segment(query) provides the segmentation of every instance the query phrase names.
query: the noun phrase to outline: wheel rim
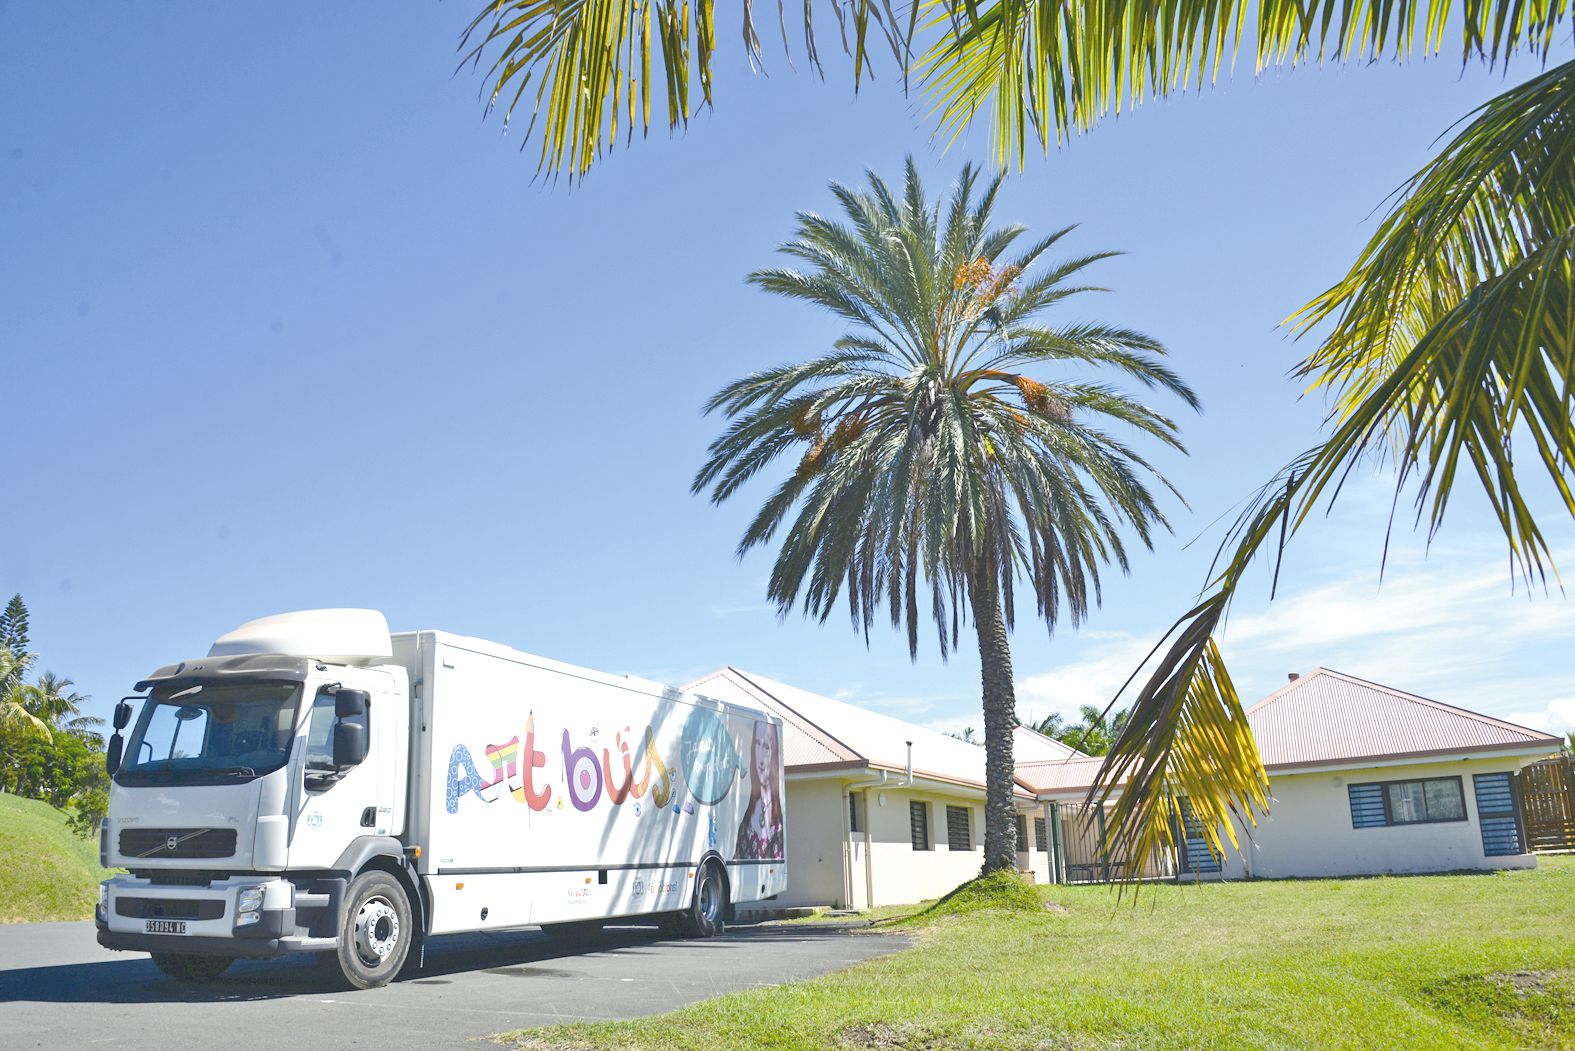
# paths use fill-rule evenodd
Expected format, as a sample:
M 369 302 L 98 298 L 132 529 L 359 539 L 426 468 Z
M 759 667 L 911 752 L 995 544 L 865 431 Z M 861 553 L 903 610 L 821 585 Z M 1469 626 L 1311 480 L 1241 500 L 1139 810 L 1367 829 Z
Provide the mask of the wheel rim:
M 699 892 L 698 910 L 702 919 L 708 924 L 716 923 L 720 910 L 720 896 L 718 882 L 712 873 L 707 873 L 701 884 Z
M 354 941 L 356 953 L 366 965 L 375 966 L 382 964 L 395 950 L 399 942 L 400 926 L 398 913 L 387 899 L 379 895 L 368 898 L 363 902 L 356 915 L 354 926 Z

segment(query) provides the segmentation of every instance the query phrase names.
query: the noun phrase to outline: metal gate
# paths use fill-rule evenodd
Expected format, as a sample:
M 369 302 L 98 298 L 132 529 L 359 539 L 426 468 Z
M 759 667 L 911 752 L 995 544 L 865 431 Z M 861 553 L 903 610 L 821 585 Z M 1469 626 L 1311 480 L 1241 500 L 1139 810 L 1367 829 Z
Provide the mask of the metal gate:
M 1174 863 L 1139 863 L 1125 856 L 1111 856 L 1100 849 L 1107 822 L 1107 808 L 1068 803 L 1052 804 L 1052 826 L 1057 854 L 1056 873 L 1057 882 L 1080 883 L 1102 883 L 1120 880 L 1172 878 L 1177 872 Z
M 1527 765 L 1517 777 L 1523 823 L 1529 849 L 1539 852 L 1575 849 L 1575 759 L 1567 754 Z

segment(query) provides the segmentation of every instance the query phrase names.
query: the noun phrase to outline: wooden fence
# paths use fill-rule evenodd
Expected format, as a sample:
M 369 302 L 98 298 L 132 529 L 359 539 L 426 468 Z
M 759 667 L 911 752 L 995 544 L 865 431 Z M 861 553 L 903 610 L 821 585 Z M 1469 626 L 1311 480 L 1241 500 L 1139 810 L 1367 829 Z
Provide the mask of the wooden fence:
M 1523 769 L 1517 779 L 1523 823 L 1529 848 L 1533 851 L 1575 850 L 1575 759 L 1567 754 L 1533 763 Z

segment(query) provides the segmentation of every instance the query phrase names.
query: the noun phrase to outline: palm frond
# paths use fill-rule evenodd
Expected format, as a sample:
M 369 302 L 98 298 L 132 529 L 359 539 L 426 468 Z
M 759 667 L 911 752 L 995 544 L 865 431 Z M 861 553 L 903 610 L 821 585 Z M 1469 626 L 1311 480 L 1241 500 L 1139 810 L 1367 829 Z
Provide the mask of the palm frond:
M 1229 530 L 1216 557 L 1208 598 L 1177 622 L 1178 641 L 1161 657 L 1138 697 L 1131 720 L 1098 779 L 1101 799 L 1120 791 L 1115 821 L 1106 826 L 1110 843 L 1148 851 L 1167 844 L 1176 799 L 1187 797 L 1214 849 L 1252 818 L 1258 799 L 1250 755 L 1228 732 L 1240 710 L 1215 641 L 1229 604 L 1256 558 L 1272 554 L 1276 586 L 1285 545 L 1321 503 L 1333 504 L 1350 473 L 1373 461 L 1393 466 L 1397 498 L 1414 485 L 1417 522 L 1436 534 L 1459 479 L 1475 477 L 1505 536 L 1513 568 L 1530 584 L 1557 574 L 1528 484 L 1536 474 L 1547 478 L 1555 506 L 1575 520 L 1571 465 L 1575 457 L 1575 126 L 1575 63 L 1568 63 L 1505 93 L 1476 111 L 1433 161 L 1411 180 L 1349 275 L 1293 317 L 1299 334 L 1329 325 L 1328 334 L 1300 368 L 1314 389 L 1334 392 L 1330 434 L 1258 491 Z M 1211 728 L 1193 739 L 1221 772 L 1213 784 L 1197 781 L 1182 736 L 1197 725 Z M 1530 445 L 1534 473 L 1517 472 L 1516 442 Z M 1193 723 L 1180 721 L 1182 700 L 1194 706 Z
M 460 36 L 461 66 L 484 71 L 488 112 L 501 108 L 506 131 L 518 112 L 530 115 L 521 149 L 539 131 L 538 171 L 580 177 L 623 135 L 627 144 L 637 129 L 643 137 L 649 130 L 653 98 L 660 92 L 668 127 L 676 130 L 713 97 L 713 58 L 716 47 L 713 0 L 486 0 Z M 900 66 L 908 65 L 914 11 L 901 17 L 888 0 L 830 0 L 845 52 L 853 58 L 855 90 L 865 77 L 872 43 L 883 40 Z M 762 51 L 750 0 L 742 0 L 743 47 L 753 66 L 761 63 Z M 811 0 L 802 6 L 803 45 L 812 69 L 822 70 Z M 788 51 L 784 0 L 778 0 L 784 51 Z
M 977 4 L 930 0 L 922 23 L 928 40 L 916 64 L 921 83 L 932 96 L 942 138 L 953 141 L 983 116 L 988 123 L 997 161 L 1023 163 L 1030 141 L 1046 149 L 1071 133 L 1088 129 L 1113 110 L 1210 83 L 1231 66 L 1244 44 L 1253 49 L 1256 70 L 1310 61 L 1361 62 L 1438 54 L 1457 25 L 1460 56 L 1494 65 L 1523 50 L 1544 58 L 1558 36 L 1572 25 L 1570 0 L 1494 0 L 1466 5 L 1463 17 L 1451 18 L 1451 0 L 1259 0 L 1255 6 L 1235 0 L 998 0 Z
M 1401 480 L 1417 479 L 1417 513 L 1432 534 L 1441 526 L 1454 479 L 1463 465 L 1480 479 L 1525 578 L 1542 580 L 1548 563 L 1547 545 L 1514 468 L 1513 437 L 1522 430 L 1566 512 L 1575 516 L 1568 474 L 1575 450 L 1571 413 L 1575 366 L 1575 251 L 1575 61 L 1552 69 L 1485 104 L 1431 163 L 1416 175 L 1347 276 L 1291 319 L 1301 333 L 1332 322 L 1332 331 L 1299 368 L 1315 387 L 1334 391 L 1336 426 L 1329 453 L 1312 471 L 1315 489 L 1331 484 L 1355 457 L 1369 451 L 1394 456 Z

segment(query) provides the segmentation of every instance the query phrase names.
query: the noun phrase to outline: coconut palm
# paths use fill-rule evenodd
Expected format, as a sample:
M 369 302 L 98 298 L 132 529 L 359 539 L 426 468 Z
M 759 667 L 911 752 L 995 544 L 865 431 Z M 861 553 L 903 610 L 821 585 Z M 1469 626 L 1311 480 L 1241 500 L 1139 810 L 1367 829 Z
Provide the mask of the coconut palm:
M 911 656 L 917 656 L 922 621 L 933 620 L 943 658 L 958 645 L 963 624 L 972 621 L 981 660 L 987 776 L 985 871 L 1015 865 L 1012 738 L 1015 708 L 1009 639 L 1022 581 L 1030 590 L 1036 613 L 1052 629 L 1063 614 L 1076 625 L 1098 599 L 1102 566 L 1127 567 L 1126 530 L 1145 545 L 1166 522 L 1148 482 L 1166 483 L 1120 431 L 1180 449 L 1175 422 L 1108 385 L 1075 377 L 1090 368 L 1108 369 L 1198 405 L 1190 388 L 1162 362 L 1160 344 L 1138 332 L 1096 323 L 1048 324 L 1041 315 L 1085 289 L 1069 282 L 1109 252 L 1040 265 L 1070 227 L 1015 250 L 1026 229 L 994 225 L 992 213 L 1001 183 L 965 167 L 945 205 L 929 203 L 911 158 L 900 189 L 871 173 L 865 190 L 832 184 L 842 220 L 800 212 L 796 237 L 780 249 L 802 267 L 763 269 L 749 281 L 771 293 L 819 306 L 848 323 L 849 331 L 817 358 L 756 373 L 723 387 L 706 406 L 730 420 L 692 485 L 720 504 L 782 457 L 797 460 L 754 516 L 737 548 L 741 555 L 781 537 L 767 592 L 783 614 L 799 606 L 824 621 L 844 598 L 856 628 L 867 633 L 879 615 L 906 632 Z
M 1036 721 L 1026 724 L 1028 728 L 1044 736 L 1057 740 L 1061 740 L 1062 736 L 1068 729 L 1065 717 L 1059 713 L 1053 712 Z
M 24 707 L 52 730 L 62 729 L 82 739 L 95 748 L 103 747 L 103 736 L 96 731 L 106 723 L 102 718 L 82 715 L 81 707 L 92 699 L 76 691 L 72 680 L 49 671 L 40 675 L 36 684 L 22 686 L 18 692 Z
M 31 661 L 31 655 L 25 654 L 19 656 L 4 646 L 0 646 L 0 684 L 8 684 L 0 688 L 0 726 L 17 726 L 26 731 L 49 737 L 50 733 L 49 725 L 30 710 L 28 702 L 35 687 L 27 686 L 22 680 Z
M 1130 712 L 1124 709 L 1110 714 L 1093 705 L 1082 705 L 1079 712 L 1079 722 L 1062 728 L 1057 739 L 1089 756 L 1098 756 L 1107 754 L 1113 742 L 1118 739 L 1129 719 Z
M 81 705 L 91 699 L 74 690 L 74 683 L 71 679 L 59 676 L 52 672 L 45 672 L 40 675 L 36 684 L 24 687 L 24 702 L 30 712 L 53 727 L 67 726 L 72 728 L 102 724 L 102 720 L 81 716 Z

